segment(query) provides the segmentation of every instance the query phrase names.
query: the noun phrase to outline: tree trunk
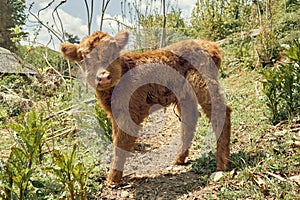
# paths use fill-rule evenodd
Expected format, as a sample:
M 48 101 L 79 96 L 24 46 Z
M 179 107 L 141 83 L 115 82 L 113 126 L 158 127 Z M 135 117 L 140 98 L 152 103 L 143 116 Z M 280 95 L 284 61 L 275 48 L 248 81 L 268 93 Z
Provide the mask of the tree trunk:
M 162 29 L 161 42 L 160 47 L 162 48 L 166 46 L 166 12 L 165 8 L 166 10 L 165 0 L 162 0 L 163 12 L 163 20 Z

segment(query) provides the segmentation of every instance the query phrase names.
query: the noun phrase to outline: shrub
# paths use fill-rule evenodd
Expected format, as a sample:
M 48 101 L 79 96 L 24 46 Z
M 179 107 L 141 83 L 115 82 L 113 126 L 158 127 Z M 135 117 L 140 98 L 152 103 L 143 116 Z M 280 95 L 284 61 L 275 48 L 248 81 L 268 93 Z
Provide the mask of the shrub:
M 1 170 L 0 177 L 0 185 L 3 185 L 5 188 L 5 193 L 3 197 L 6 199 L 16 198 L 21 199 L 28 197 L 28 187 L 30 183 L 34 186 L 33 180 L 31 179 L 38 165 L 41 161 L 41 155 L 42 147 L 44 144 L 45 134 L 49 126 L 49 121 L 45 121 L 42 113 L 37 113 L 33 110 L 27 114 L 24 120 L 21 124 L 10 124 L 11 129 L 14 131 L 13 134 L 15 139 L 16 145 L 11 148 L 11 152 L 9 157 L 6 163 L 4 163 L 0 166 Z
M 81 161 L 76 159 L 77 149 L 77 145 L 74 143 L 73 148 L 71 153 L 66 152 L 62 152 L 59 150 L 53 150 L 53 158 L 56 166 L 52 167 L 46 167 L 44 170 L 51 173 L 56 177 L 58 182 L 62 183 L 67 189 L 69 193 L 68 196 L 71 200 L 78 199 L 82 200 L 87 199 L 87 186 L 86 186 L 89 175 L 92 171 L 94 169 L 95 165 L 88 167 Z
M 100 126 L 104 133 L 104 136 L 111 141 L 112 141 L 112 127 L 111 123 L 108 118 L 104 110 L 103 111 L 97 103 L 96 102 L 94 109 L 95 107 L 95 114 Z
M 271 112 L 271 120 L 274 124 L 280 121 L 280 120 L 289 119 L 289 121 L 293 119 L 293 117 L 298 116 L 300 111 L 300 49 L 299 40 L 295 40 L 291 46 L 288 49 L 284 55 L 287 57 L 288 61 L 286 62 L 282 62 L 278 65 L 276 67 L 263 69 L 262 73 L 265 79 L 263 82 L 263 92 L 266 96 L 267 100 L 267 105 Z

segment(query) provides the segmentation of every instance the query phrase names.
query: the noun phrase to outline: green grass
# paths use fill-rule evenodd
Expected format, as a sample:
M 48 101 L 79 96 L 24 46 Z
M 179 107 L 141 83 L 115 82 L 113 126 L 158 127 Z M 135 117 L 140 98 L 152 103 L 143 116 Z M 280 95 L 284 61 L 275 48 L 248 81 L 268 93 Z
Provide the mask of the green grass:
M 270 114 L 265 104 L 264 96 L 261 92 L 261 78 L 259 73 L 255 70 L 243 69 L 232 69 L 232 71 L 226 79 L 222 80 L 223 86 L 225 90 L 227 102 L 233 108 L 232 117 L 231 159 L 230 169 L 218 183 L 218 191 L 216 192 L 219 199 L 300 199 L 300 192 L 299 185 L 289 180 L 289 176 L 300 175 L 300 148 L 295 146 L 295 139 L 297 132 L 292 132 L 290 123 L 275 127 L 270 125 L 269 118 Z M 211 174 L 215 169 L 215 162 L 214 153 L 210 152 L 193 163 L 193 170 L 201 174 Z M 197 131 L 200 132 L 207 131 L 207 126 Z M 203 134 L 198 133 L 196 138 L 200 139 Z M 208 175 L 205 180 L 209 181 Z M 207 199 L 212 199 L 208 196 Z

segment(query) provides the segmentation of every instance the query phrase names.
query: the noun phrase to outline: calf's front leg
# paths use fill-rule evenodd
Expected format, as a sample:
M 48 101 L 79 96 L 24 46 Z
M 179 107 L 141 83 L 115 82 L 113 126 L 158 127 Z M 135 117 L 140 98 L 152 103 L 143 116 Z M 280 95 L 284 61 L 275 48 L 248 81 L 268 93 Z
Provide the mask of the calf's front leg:
M 113 140 L 114 148 L 112 162 L 109 173 L 108 180 L 108 184 L 112 186 L 117 185 L 119 184 L 122 178 L 124 167 L 126 160 L 126 159 L 130 154 L 135 144 L 137 137 L 132 136 L 128 134 L 127 134 L 119 128 L 116 127 L 113 122 Z

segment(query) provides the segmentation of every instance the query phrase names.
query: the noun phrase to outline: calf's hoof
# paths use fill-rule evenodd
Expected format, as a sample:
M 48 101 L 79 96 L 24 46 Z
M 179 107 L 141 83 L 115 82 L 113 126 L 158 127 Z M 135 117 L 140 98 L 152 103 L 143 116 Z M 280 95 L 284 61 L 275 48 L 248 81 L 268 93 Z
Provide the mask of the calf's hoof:
M 116 169 L 111 169 L 108 177 L 107 184 L 107 185 L 111 187 L 115 187 L 119 185 L 121 181 L 123 173 L 123 171 L 115 170 Z
M 174 163 L 174 165 L 184 165 L 185 163 L 185 159 L 181 159 L 180 158 L 176 159 L 176 161 Z
M 187 151 L 184 152 L 184 153 L 177 157 L 176 161 L 173 163 L 176 165 L 181 165 L 185 164 L 185 160 L 189 153 L 188 149 Z

